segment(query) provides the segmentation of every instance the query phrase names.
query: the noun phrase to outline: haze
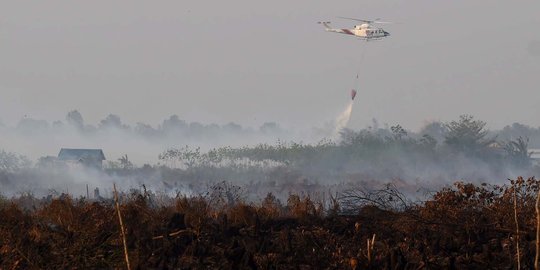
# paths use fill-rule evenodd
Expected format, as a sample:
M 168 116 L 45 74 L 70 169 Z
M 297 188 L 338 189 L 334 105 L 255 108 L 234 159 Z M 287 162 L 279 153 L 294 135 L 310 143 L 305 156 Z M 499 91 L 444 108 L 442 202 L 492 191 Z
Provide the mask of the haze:
M 110 113 L 118 114 L 128 124 L 143 122 L 155 125 L 173 113 L 189 121 L 224 123 L 231 121 L 254 128 L 267 121 L 275 121 L 286 127 L 313 127 L 334 119 L 346 106 L 357 72 L 362 80 L 350 124 L 354 128 L 366 127 L 374 117 L 382 122 L 417 129 L 430 120 L 448 121 L 466 113 L 488 122 L 490 128 L 498 128 L 516 121 L 538 127 L 540 56 L 540 2 L 536 1 L 374 1 L 190 1 L 1 1 L 0 18 L 0 122 L 12 126 L 25 116 L 49 121 L 64 120 L 66 112 L 77 108 L 89 123 L 96 123 Z M 337 15 L 400 22 L 383 27 L 393 35 L 384 41 L 366 43 L 348 36 L 326 33 L 316 21 L 330 19 L 335 27 L 352 27 L 353 22 L 337 19 Z M 367 46 L 365 58 L 360 62 L 359 52 L 363 46 Z

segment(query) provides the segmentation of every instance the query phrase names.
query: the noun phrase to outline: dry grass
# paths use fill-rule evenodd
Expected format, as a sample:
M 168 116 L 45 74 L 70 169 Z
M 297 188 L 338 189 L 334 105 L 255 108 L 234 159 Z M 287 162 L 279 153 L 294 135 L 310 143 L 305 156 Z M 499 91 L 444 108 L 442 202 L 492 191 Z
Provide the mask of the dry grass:
M 530 269 L 536 264 L 534 258 L 538 217 L 535 211 L 538 195 L 538 182 L 534 179 L 518 179 L 509 186 L 477 186 L 463 183 L 441 190 L 425 203 L 411 206 L 404 210 L 381 209 L 377 206 L 361 204 L 353 215 L 326 214 L 322 203 L 307 196 L 291 195 L 284 206 L 271 193 L 259 204 L 252 204 L 239 200 L 233 200 L 221 205 L 211 205 L 215 198 L 203 197 L 179 197 L 171 200 L 171 205 L 155 205 L 147 194 L 119 194 L 119 204 L 125 229 L 127 251 L 132 269 L 206 269 L 210 268 L 231 269 L 257 268 L 262 269 L 314 269 L 418 269 L 509 268 L 515 263 L 514 234 L 520 237 L 520 267 Z M 5 200 L 0 207 L 0 269 L 123 268 L 125 264 L 121 231 L 113 201 L 94 202 L 62 196 L 51 200 L 38 200 L 27 197 L 22 200 Z M 520 227 L 519 233 L 514 230 L 516 216 Z M 20 207 L 19 201 L 25 206 L 33 205 L 36 209 Z M 519 207 L 515 207 L 514 201 L 519 201 Z

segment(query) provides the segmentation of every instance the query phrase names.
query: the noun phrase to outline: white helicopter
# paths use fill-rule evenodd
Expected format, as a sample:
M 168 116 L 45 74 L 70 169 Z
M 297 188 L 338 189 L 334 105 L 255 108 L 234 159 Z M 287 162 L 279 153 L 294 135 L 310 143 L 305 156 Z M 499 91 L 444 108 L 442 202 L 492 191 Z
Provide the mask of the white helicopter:
M 319 24 L 323 24 L 327 32 L 332 32 L 350 35 L 352 35 L 367 41 L 374 40 L 379 40 L 385 37 L 391 36 L 390 34 L 381 28 L 376 28 L 372 27 L 372 24 L 388 24 L 392 22 L 384 22 L 379 19 L 371 20 L 367 20 L 351 18 L 343 17 L 337 17 L 339 18 L 352 20 L 356 21 L 363 22 L 363 23 L 359 25 L 355 25 L 353 29 L 341 29 L 331 28 L 330 22 L 318 22 Z

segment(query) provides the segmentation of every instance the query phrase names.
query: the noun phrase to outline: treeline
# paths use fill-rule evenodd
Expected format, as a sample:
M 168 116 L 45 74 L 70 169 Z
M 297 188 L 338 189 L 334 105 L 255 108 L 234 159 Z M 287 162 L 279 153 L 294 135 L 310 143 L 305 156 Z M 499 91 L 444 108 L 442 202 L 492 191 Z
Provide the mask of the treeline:
M 207 150 L 188 145 L 161 150 L 156 163 L 135 166 L 128 155 L 108 158 L 104 165 L 104 171 L 97 174 L 83 170 L 61 170 L 46 157 L 40 158 L 34 166 L 26 157 L 9 152 L 0 151 L 0 182 L 11 194 L 24 190 L 39 190 L 42 195 L 49 189 L 86 190 L 80 179 L 84 179 L 97 187 L 108 187 L 111 181 L 130 187 L 144 184 L 158 190 L 171 191 L 180 190 L 187 193 L 198 194 L 205 185 L 227 180 L 247 188 L 251 197 L 255 198 L 269 192 L 283 196 L 292 191 L 304 191 L 310 194 L 341 190 L 349 185 L 361 184 L 367 187 L 377 186 L 381 183 L 394 183 L 407 195 L 420 196 L 418 189 L 436 190 L 445 185 L 460 180 L 476 183 L 484 182 L 495 183 L 521 175 L 534 176 L 539 174 L 540 168 L 531 157 L 526 136 L 508 140 L 493 135 L 486 128 L 486 123 L 464 114 L 457 120 L 439 124 L 438 129 L 428 129 L 423 133 L 411 133 L 399 125 L 386 128 L 373 128 L 356 131 L 347 129 L 342 130 L 338 140 L 323 140 L 316 144 L 280 141 L 276 143 L 239 147 L 219 147 Z M 426 132 L 435 130 L 439 133 Z
M 508 139 L 503 136 L 498 136 L 486 129 L 486 123 L 469 115 L 462 115 L 459 119 L 445 123 L 432 123 L 417 133 L 411 132 L 398 125 L 387 128 L 373 127 L 359 131 L 343 129 L 338 140 L 322 140 L 316 144 L 309 143 L 278 141 L 272 144 L 263 143 L 245 147 L 218 147 L 206 151 L 191 144 L 162 150 L 158 157 L 158 163 L 145 165 L 146 169 L 158 170 L 163 167 L 189 171 L 189 177 L 200 180 L 205 178 L 233 180 L 238 179 L 261 181 L 270 177 L 264 170 L 278 167 L 293 171 L 295 175 L 323 183 L 345 181 L 352 175 L 356 177 L 385 180 L 392 179 L 419 179 L 450 183 L 459 179 L 471 181 L 512 178 L 516 174 L 532 176 L 537 168 L 529 150 L 530 138 L 519 136 Z M 185 134 L 193 132 L 185 122 L 173 116 L 162 123 L 155 131 L 164 134 Z M 17 167 L 29 167 L 28 159 L 12 153 L 3 152 L 0 156 L 0 170 L 13 170 Z M 126 154 L 119 157 L 109 157 L 105 167 L 116 172 L 137 169 Z M 93 132 L 84 122 L 78 112 L 72 111 L 66 117 L 68 125 L 74 126 L 85 132 Z M 123 125 L 115 117 L 108 117 L 95 129 L 111 127 L 135 131 Z M 37 163 L 38 167 L 47 160 L 41 159 Z M 198 131 L 204 133 L 211 131 Z
M 27 134 L 32 135 L 52 131 L 64 132 L 69 129 L 74 130 L 83 135 L 92 135 L 114 131 L 122 131 L 152 141 L 157 141 L 165 139 L 172 139 L 178 141 L 182 139 L 195 139 L 202 142 L 211 140 L 225 136 L 235 136 L 241 138 L 247 137 L 266 136 L 288 140 L 292 139 L 291 132 L 282 128 L 277 122 L 266 122 L 257 128 L 245 127 L 239 124 L 232 122 L 220 125 L 213 123 L 208 124 L 197 122 L 190 122 L 182 119 L 177 115 L 172 115 L 156 125 L 138 122 L 134 125 L 130 125 L 123 122 L 120 116 L 113 114 L 109 114 L 95 125 L 87 123 L 79 111 L 74 110 L 67 113 L 64 120 L 49 121 L 25 117 L 20 120 L 14 128 L 8 127 L 0 123 L 0 132 L 11 130 L 22 135 Z M 399 125 L 381 128 L 374 118 L 372 125 L 360 132 L 369 132 L 383 138 L 395 136 L 393 133 L 400 131 L 395 129 L 401 129 L 407 137 L 418 139 L 425 135 L 429 135 L 430 139 L 434 139 L 440 144 L 445 142 L 448 132 L 452 132 L 449 123 L 435 121 L 427 124 L 417 132 L 407 130 Z M 483 121 L 483 136 L 487 136 L 498 141 L 515 141 L 520 138 L 527 139 L 529 148 L 540 148 L 540 127 L 532 127 L 517 122 L 506 126 L 500 130 L 487 130 Z M 330 134 L 320 129 L 314 129 L 316 133 L 322 136 Z M 344 130 L 344 133 L 352 134 L 350 130 Z M 459 122 L 460 120 L 451 122 Z
M 399 125 L 393 126 L 389 129 L 369 129 L 358 131 L 343 129 L 339 141 L 324 140 L 316 144 L 310 144 L 279 142 L 275 144 L 262 144 L 237 148 L 226 147 L 213 149 L 203 154 L 199 148 L 185 147 L 168 149 L 158 156 L 162 161 L 170 166 L 192 169 L 196 167 L 217 167 L 227 164 L 254 166 L 275 165 L 291 167 L 313 175 L 326 175 L 341 172 L 386 172 L 385 177 L 398 177 L 413 176 L 415 172 L 421 175 L 426 171 L 445 172 L 458 176 L 458 171 L 462 170 L 482 172 L 484 170 L 494 173 L 503 173 L 508 169 L 525 171 L 531 169 L 533 164 L 528 147 L 529 138 L 500 139 L 490 134 L 486 127 L 486 123 L 464 114 L 457 120 L 440 125 L 437 133 L 433 134 L 433 126 L 418 134 L 410 133 Z
M 78 132 L 82 135 L 93 135 L 100 132 L 121 131 L 142 137 L 149 140 L 157 140 L 165 138 L 177 137 L 182 138 L 212 139 L 224 135 L 233 135 L 237 136 L 246 135 L 279 135 L 285 134 L 283 130 L 276 122 L 265 122 L 257 129 L 247 128 L 233 122 L 223 125 L 213 124 L 205 124 L 198 122 L 189 122 L 181 119 L 176 115 L 172 115 L 163 121 L 155 127 L 149 124 L 138 122 L 133 126 L 128 125 L 121 120 L 120 116 L 113 114 L 109 114 L 96 125 L 86 123 L 81 113 L 77 109 L 67 113 L 64 121 L 58 120 L 50 123 L 45 120 L 40 120 L 26 117 L 20 120 L 16 126 L 15 131 L 21 134 L 35 134 L 36 132 L 59 131 L 63 131 L 68 127 Z

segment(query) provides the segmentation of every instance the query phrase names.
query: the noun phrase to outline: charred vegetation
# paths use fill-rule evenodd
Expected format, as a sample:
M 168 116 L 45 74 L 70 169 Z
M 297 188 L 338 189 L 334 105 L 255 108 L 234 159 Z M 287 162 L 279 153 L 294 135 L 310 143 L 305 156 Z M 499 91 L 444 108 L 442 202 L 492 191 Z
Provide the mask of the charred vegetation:
M 206 195 L 191 197 L 179 196 L 159 205 L 148 192 L 119 193 L 119 203 L 126 232 L 126 246 L 133 269 L 175 268 L 180 269 L 222 268 L 229 269 L 363 269 L 406 269 L 429 268 L 461 269 L 466 268 L 496 269 L 512 267 L 516 260 L 516 242 L 519 238 L 521 267 L 533 268 L 536 239 L 536 221 L 535 204 L 540 182 L 534 178 L 518 178 L 503 185 L 477 185 L 460 182 L 440 190 L 424 202 L 410 202 L 391 184 L 379 190 L 352 190 L 339 195 L 331 205 L 306 196 L 291 194 L 285 203 L 269 193 L 260 203 L 248 203 L 242 197 L 242 190 L 226 183 L 212 187 Z M 115 215 L 115 208 L 112 200 L 93 201 L 61 195 L 50 199 L 25 198 L 33 201 L 31 209 L 20 200 L 3 198 L 0 208 L 0 266 L 7 269 L 68 268 L 116 268 L 125 266 L 120 227 Z M 520 229 L 517 237 L 513 218 L 515 209 Z M 514 193 L 518 207 L 514 208 Z

